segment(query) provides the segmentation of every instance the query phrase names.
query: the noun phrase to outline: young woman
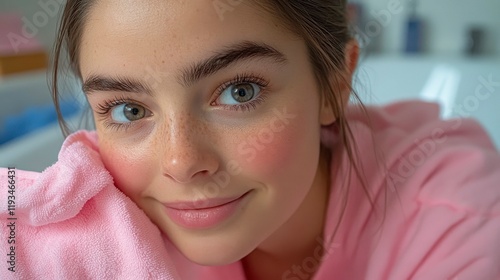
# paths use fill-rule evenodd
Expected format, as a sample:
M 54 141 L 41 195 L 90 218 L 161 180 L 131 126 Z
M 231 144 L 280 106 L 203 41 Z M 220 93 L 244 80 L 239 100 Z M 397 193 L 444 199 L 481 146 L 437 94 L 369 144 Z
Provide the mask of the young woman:
M 349 32 L 345 0 L 314 1 L 254 0 L 242 1 L 167 1 L 67 0 L 56 45 L 54 100 L 58 103 L 57 80 L 60 51 L 66 46 L 70 66 L 79 79 L 95 120 L 96 132 L 81 131 L 69 136 L 61 151 L 59 162 L 41 174 L 17 172 L 18 205 L 16 267 L 20 273 L 3 270 L 1 275 L 31 277 L 48 270 L 54 277 L 89 278 L 252 279 L 492 279 L 500 277 L 498 244 L 500 240 L 500 157 L 484 130 L 472 120 L 439 121 L 437 105 L 416 102 L 397 103 L 383 108 L 348 105 L 349 98 L 356 97 L 350 86 L 360 50 Z M 12 233 L 3 229 L 2 241 Z M 5 221 L 9 212 L 2 212 Z

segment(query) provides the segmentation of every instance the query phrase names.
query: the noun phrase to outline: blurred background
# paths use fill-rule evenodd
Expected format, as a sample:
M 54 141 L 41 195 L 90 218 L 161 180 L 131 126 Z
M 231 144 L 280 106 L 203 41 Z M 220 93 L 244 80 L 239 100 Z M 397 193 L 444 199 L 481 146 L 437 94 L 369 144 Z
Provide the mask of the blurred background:
M 483 124 L 499 148 L 500 146 L 500 115 L 499 111 L 500 105 L 500 0 L 350 0 L 349 13 L 352 23 L 352 30 L 361 45 L 363 53 L 355 81 L 355 88 L 366 104 L 385 104 L 401 100 L 418 99 L 437 102 L 442 106 L 442 118 L 461 117 L 473 117 Z M 0 167 L 12 166 L 25 170 L 41 171 L 56 161 L 63 138 L 59 128 L 49 89 L 47 75 L 58 22 L 65 0 L 1 0 L 0 5 Z M 78 82 L 69 74 L 60 85 L 65 99 L 62 105 L 62 112 L 74 127 L 79 127 L 85 101 Z

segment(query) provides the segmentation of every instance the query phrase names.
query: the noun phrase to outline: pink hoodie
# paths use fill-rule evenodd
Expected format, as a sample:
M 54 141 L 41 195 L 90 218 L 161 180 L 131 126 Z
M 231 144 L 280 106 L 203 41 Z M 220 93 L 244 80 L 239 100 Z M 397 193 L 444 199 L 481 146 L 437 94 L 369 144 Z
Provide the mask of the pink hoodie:
M 343 193 L 339 186 L 348 178 L 332 174 L 332 188 L 323 238 L 317 238 L 318 247 L 312 255 L 283 273 L 282 280 L 306 279 L 318 267 L 313 280 L 351 279 L 500 279 L 500 156 L 484 131 L 474 120 L 439 121 L 437 105 L 420 102 L 401 102 L 382 108 L 377 107 L 369 108 L 372 132 L 359 111 L 351 110 L 349 117 L 359 150 L 360 162 L 376 211 L 372 209 L 358 179 L 351 173 L 346 211 L 335 236 L 331 241 L 338 220 Z M 194 279 L 212 280 L 227 279 L 236 280 L 245 279 L 241 262 L 219 267 L 204 267 L 192 263 L 184 257 L 135 204 L 115 187 L 112 179 L 100 160 L 95 132 L 80 131 L 67 138 L 59 154 L 59 161 L 42 173 L 15 170 L 15 190 L 9 194 L 8 169 L 0 169 L 0 219 L 4 223 L 0 231 L 0 255 L 4 256 L 0 270 L 0 279 Z M 335 140 L 334 128 L 325 128 L 322 135 L 324 144 L 331 147 Z M 15 204 L 15 210 L 7 206 L 9 197 Z M 319 254 L 322 249 L 327 253 L 321 258 Z

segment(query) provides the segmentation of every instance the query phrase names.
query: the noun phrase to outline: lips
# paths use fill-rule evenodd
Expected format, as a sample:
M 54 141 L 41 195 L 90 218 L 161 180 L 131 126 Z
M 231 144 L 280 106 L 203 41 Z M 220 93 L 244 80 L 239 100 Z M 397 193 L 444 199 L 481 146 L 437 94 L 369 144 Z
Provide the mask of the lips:
M 248 199 L 250 191 L 242 195 L 234 197 L 224 198 L 215 198 L 211 199 L 185 202 L 165 203 L 165 211 L 169 218 L 177 224 L 182 227 L 190 229 L 205 229 L 213 227 L 221 223 L 226 220 L 238 211 Z
M 200 210 L 208 208 L 217 207 L 231 202 L 236 200 L 245 195 L 247 194 L 245 192 L 245 194 L 237 196 L 226 198 L 216 198 L 204 200 L 191 201 L 185 202 L 181 202 L 165 203 L 165 206 L 173 209 L 180 210 Z

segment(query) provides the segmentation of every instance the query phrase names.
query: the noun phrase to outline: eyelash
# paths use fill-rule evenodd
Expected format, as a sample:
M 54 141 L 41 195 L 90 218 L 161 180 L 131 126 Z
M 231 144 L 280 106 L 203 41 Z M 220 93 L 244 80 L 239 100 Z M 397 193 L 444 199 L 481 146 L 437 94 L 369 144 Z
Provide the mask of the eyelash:
M 118 129 L 122 128 L 126 131 L 130 126 L 134 124 L 134 122 L 122 123 L 113 122 L 109 114 L 112 109 L 117 106 L 125 104 L 136 104 L 145 107 L 145 106 L 140 104 L 136 101 L 129 98 L 123 97 L 118 97 L 111 100 L 107 100 L 102 103 L 104 104 L 98 104 L 97 107 L 96 113 L 101 116 L 104 121 L 104 125 L 108 128 L 114 129 L 118 130 Z
M 236 111 L 240 110 L 245 111 L 249 111 L 255 108 L 264 101 L 267 96 L 266 94 L 266 90 L 269 84 L 264 78 L 258 75 L 246 74 L 241 74 L 243 75 L 238 75 L 230 81 L 225 82 L 216 89 L 216 96 L 215 100 L 211 102 L 211 105 L 220 105 L 215 103 L 215 102 L 225 90 L 229 87 L 233 85 L 248 83 L 254 83 L 260 88 L 260 92 L 257 98 L 251 101 L 242 104 L 234 105 L 221 105 L 224 109 Z
M 249 111 L 256 108 L 258 104 L 261 104 L 267 96 L 265 92 L 269 82 L 259 75 L 246 74 L 236 75 L 236 77 L 220 85 L 216 90 L 216 98 L 209 104 L 213 105 L 217 105 L 215 102 L 224 91 L 230 86 L 247 83 L 254 83 L 260 88 L 260 92 L 257 98 L 251 101 L 242 104 L 234 105 L 221 105 L 224 109 L 236 111 L 242 110 L 243 111 Z M 108 128 L 117 129 L 123 128 L 125 131 L 137 122 L 133 121 L 126 123 L 121 123 L 113 122 L 109 115 L 110 112 L 114 107 L 125 104 L 134 104 L 142 106 L 146 108 L 145 106 L 132 99 L 121 96 L 110 100 L 105 101 L 101 104 L 98 103 L 96 113 L 104 118 L 104 125 Z

